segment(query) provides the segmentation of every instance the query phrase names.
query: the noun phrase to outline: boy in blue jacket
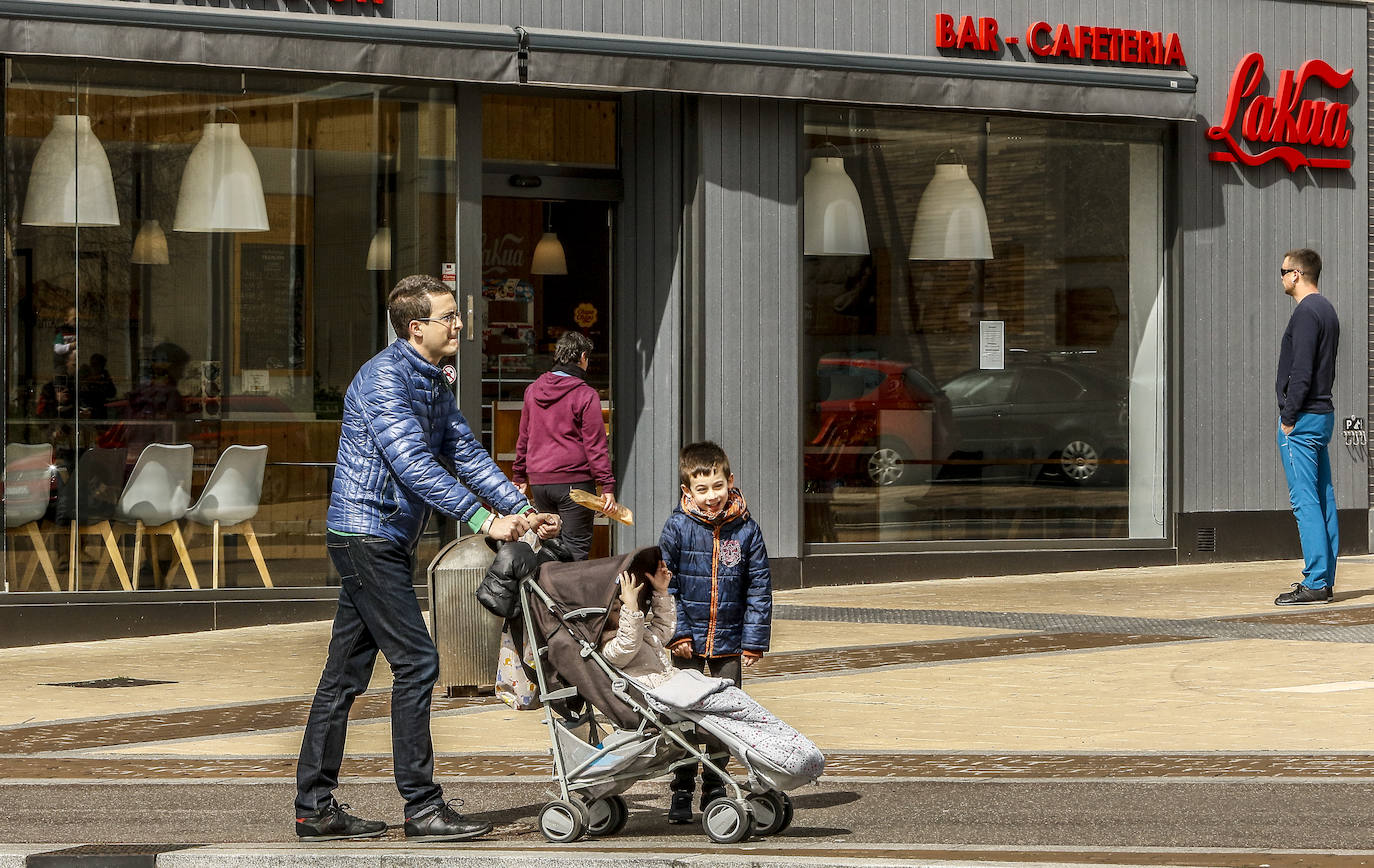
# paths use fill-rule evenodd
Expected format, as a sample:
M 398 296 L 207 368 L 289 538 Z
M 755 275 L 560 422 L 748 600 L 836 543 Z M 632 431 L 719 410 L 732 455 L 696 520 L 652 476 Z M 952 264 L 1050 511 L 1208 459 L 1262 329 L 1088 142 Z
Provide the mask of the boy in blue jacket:
M 742 666 L 754 666 L 769 648 L 772 604 L 771 575 L 761 529 L 750 516 L 743 496 L 736 487 L 725 450 L 713 442 L 705 441 L 685 445 L 680 454 L 681 501 L 664 524 L 660 541 L 661 556 L 674 577 L 669 592 L 676 597 L 676 630 L 668 645 L 678 668 L 691 668 L 741 685 Z M 691 801 L 699 766 L 690 763 L 675 770 L 668 820 L 673 823 L 692 823 Z M 725 793 L 723 782 L 710 770 L 702 769 L 701 809 Z

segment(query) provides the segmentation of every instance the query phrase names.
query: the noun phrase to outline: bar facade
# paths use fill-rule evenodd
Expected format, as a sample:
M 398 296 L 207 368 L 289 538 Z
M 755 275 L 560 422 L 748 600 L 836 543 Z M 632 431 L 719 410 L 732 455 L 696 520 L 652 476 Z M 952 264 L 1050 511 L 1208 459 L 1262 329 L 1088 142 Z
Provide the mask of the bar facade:
M 1300 556 L 1276 448 L 1273 372 L 1290 305 L 1274 270 L 1288 249 L 1313 246 L 1325 259 L 1321 284 L 1343 321 L 1332 458 L 1345 552 L 1369 552 L 1371 482 L 1364 434 L 1370 393 L 1369 5 L 1311 0 L 1222 0 L 1205 11 L 1188 2 L 997 2 L 956 10 L 936 2 L 666 3 L 391 0 L 208 4 L 94 0 L 0 0 L 4 87 L 5 549 L 0 646 L 329 618 L 336 593 L 322 541 L 343 393 L 357 367 L 392 339 L 385 293 L 403 275 L 426 271 L 453 282 L 466 323 L 454 367 L 460 407 L 500 463 L 513 461 L 523 388 L 550 365 L 557 336 L 576 328 L 594 340 L 589 378 L 602 394 L 620 500 L 636 512 L 635 527 L 597 526 L 597 554 L 652 544 L 679 495 L 675 455 L 686 441 L 718 440 L 767 540 L 778 587 Z M 461 528 L 436 516 L 417 550 L 417 586 L 430 557 Z

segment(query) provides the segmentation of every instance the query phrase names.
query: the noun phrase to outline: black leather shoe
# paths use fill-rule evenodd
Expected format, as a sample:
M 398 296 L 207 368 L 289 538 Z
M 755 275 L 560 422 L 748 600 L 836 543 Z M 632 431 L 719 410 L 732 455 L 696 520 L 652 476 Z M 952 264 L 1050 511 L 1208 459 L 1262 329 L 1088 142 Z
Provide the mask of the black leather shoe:
M 1333 602 L 1334 594 L 1330 588 L 1316 589 L 1309 588 L 1301 583 L 1293 583 L 1291 591 L 1280 594 L 1274 601 L 1276 605 L 1283 606 L 1321 604 Z
M 672 824 L 690 824 L 693 820 L 693 814 L 691 805 L 692 799 L 692 791 L 677 790 L 673 791 L 668 816 L 668 822 Z
M 383 835 L 387 829 L 387 823 L 380 821 L 366 820 L 348 814 L 345 809 L 350 806 L 332 801 L 328 807 L 314 815 L 296 818 L 296 834 L 301 841 L 322 841 L 375 838 Z
M 436 842 L 466 840 L 482 836 L 493 830 L 490 823 L 466 819 L 453 808 L 462 805 L 462 800 L 454 799 L 446 803 L 442 802 L 423 807 L 413 816 L 406 818 L 404 829 L 407 840 L 413 842 Z

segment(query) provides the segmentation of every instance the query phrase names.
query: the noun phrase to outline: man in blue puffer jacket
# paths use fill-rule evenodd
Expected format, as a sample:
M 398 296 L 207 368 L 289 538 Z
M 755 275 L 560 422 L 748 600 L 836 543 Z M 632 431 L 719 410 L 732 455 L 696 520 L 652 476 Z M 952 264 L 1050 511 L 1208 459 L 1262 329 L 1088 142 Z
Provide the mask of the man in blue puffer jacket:
M 388 314 L 398 340 L 362 366 L 346 393 L 336 469 L 327 517 L 327 551 L 340 576 L 340 595 L 327 659 L 307 722 L 297 771 L 296 830 L 299 839 L 314 841 L 377 837 L 385 833 L 387 823 L 353 817 L 333 797 L 343 756 L 348 714 L 355 697 L 367 688 L 379 649 L 392 668 L 391 720 L 395 781 L 406 803 L 405 835 L 409 841 L 450 841 L 477 837 L 491 830 L 490 824 L 465 819 L 446 802 L 434 778 L 430 717 L 431 694 L 438 675 L 438 656 L 413 589 L 416 544 L 433 509 L 447 514 L 496 539 L 514 540 L 533 527 L 544 538 L 558 535 L 559 518 L 535 512 L 473 436 L 454 399 L 455 368 L 439 363 L 456 352 L 461 324 L 454 295 L 432 276 L 416 275 L 402 279 L 389 295 Z M 502 514 L 488 512 L 484 501 Z M 452 461 L 451 473 L 441 461 Z
M 685 445 L 680 454 L 681 501 L 664 524 L 659 543 L 664 563 L 674 575 L 669 591 L 676 597 L 676 629 L 668 647 L 678 668 L 691 668 L 741 684 L 743 666 L 754 666 L 769 648 L 772 607 L 771 573 L 761 530 L 750 516 L 742 494 L 734 485 L 728 457 L 720 445 L 707 441 Z M 693 818 L 691 803 L 698 764 L 687 764 L 675 769 L 668 820 L 673 823 L 690 823 Z M 711 770 L 702 768 L 701 810 L 725 793 L 723 781 Z

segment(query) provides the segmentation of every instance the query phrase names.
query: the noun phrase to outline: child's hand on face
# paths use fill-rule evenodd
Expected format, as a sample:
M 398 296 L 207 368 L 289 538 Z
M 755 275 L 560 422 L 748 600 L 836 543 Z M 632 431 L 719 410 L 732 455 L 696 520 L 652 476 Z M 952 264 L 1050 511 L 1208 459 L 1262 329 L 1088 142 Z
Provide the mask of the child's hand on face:
M 623 571 L 618 577 L 622 606 L 631 610 L 638 610 L 639 606 L 638 597 L 642 584 L 628 571 Z
M 661 593 L 666 593 L 668 587 L 673 575 L 667 568 L 664 562 L 660 560 L 655 571 L 650 577 L 650 582 L 655 591 Z

